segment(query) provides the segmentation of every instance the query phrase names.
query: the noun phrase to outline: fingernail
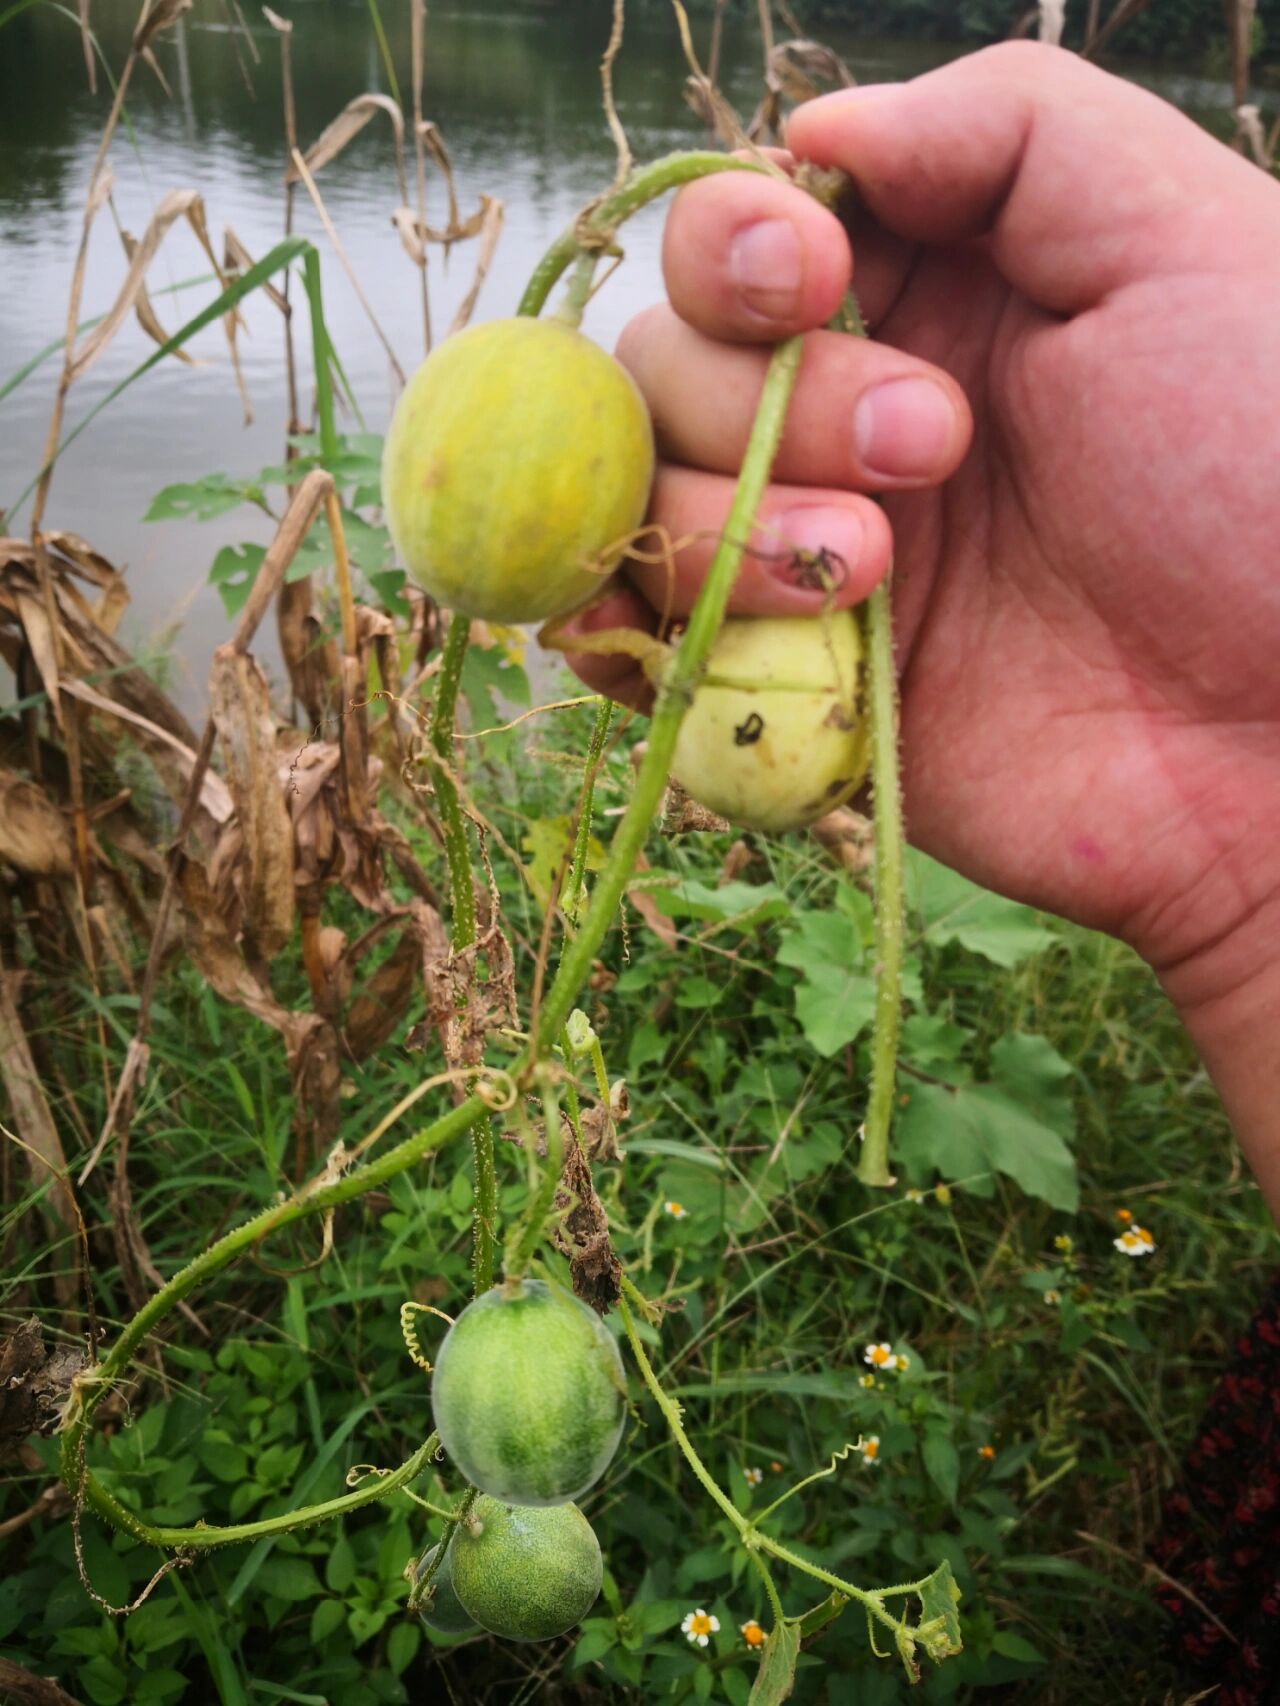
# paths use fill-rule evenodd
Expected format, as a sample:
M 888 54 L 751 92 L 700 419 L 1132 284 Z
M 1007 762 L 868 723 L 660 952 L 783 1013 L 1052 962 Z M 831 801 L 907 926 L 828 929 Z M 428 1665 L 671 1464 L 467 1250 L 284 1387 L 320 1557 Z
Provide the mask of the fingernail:
M 936 382 L 922 378 L 900 378 L 876 385 L 859 399 L 854 412 L 854 438 L 858 461 L 869 473 L 892 479 L 923 479 L 935 474 L 944 462 L 955 428 L 955 411 L 950 397 Z
M 862 520 L 852 511 L 835 506 L 816 504 L 787 510 L 761 527 L 758 550 L 771 577 L 788 586 L 816 591 L 838 590 L 860 558 L 864 535 Z
M 729 246 L 729 271 L 743 304 L 753 312 L 768 320 L 785 320 L 795 313 L 801 288 L 803 267 L 800 241 L 791 223 L 783 219 L 772 219 L 753 224 L 736 233 Z

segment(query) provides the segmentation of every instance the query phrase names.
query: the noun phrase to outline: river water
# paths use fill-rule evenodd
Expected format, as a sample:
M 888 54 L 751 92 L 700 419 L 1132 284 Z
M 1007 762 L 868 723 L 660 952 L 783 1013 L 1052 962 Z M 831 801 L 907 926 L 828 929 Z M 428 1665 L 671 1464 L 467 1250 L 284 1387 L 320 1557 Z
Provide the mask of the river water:
M 255 419 L 246 426 L 220 330 L 210 327 L 189 346 L 199 365 L 163 362 L 101 415 L 59 462 L 45 524 L 77 531 L 126 571 L 133 601 L 121 631 L 127 645 L 172 658 L 174 692 L 190 707 L 201 702 L 210 654 L 229 628 L 206 572 L 220 545 L 268 539 L 271 523 L 248 508 L 206 523 L 141 520 L 158 488 L 216 471 L 239 476 L 280 460 L 287 413 L 282 327 L 278 312 L 259 296 L 246 303 L 241 355 Z M 608 31 L 604 1 L 453 4 L 430 7 L 424 113 L 438 123 L 453 158 L 464 213 L 486 192 L 505 202 L 505 230 L 475 317 L 509 314 L 538 255 L 585 201 L 611 181 L 614 159 L 601 110 L 597 65 Z M 118 224 L 138 237 L 165 191 L 197 189 L 218 251 L 227 225 L 256 258 L 281 238 L 283 214 L 279 39 L 256 7 L 244 6 L 247 33 L 234 24 L 234 0 L 203 0 L 155 47 L 170 93 L 144 68 L 134 80 L 112 155 Z M 69 10 L 40 4 L 0 31 L 0 384 L 62 332 L 86 186 L 110 95 L 100 69 L 97 96 L 89 94 L 78 32 Z M 372 308 L 406 372 L 423 354 L 417 273 L 401 250 L 389 216 L 399 201 L 388 125 L 380 116 L 318 179 L 327 207 Z M 388 89 L 366 0 L 276 0 L 291 22 L 298 130 L 304 150 L 353 95 Z M 617 103 L 638 160 L 702 143 L 705 134 L 681 98 L 685 65 L 668 10 L 655 4 L 633 12 L 616 74 Z M 327 320 L 369 428 L 383 428 L 396 392 L 389 363 L 304 191 L 299 189 L 294 227 L 322 250 Z M 0 507 L 12 504 L 39 464 L 59 363 L 52 359 L 0 403 Z M 626 226 L 626 261 L 592 305 L 585 329 L 608 346 L 630 314 L 659 295 L 660 212 L 652 209 Z M 173 228 L 149 274 L 157 314 L 171 332 L 217 292 L 210 282 L 165 295 L 164 288 L 208 273 L 208 263 L 185 224 Z M 837 30 L 823 32 L 865 82 L 904 77 L 951 56 L 958 48 L 858 41 Z M 154 348 L 132 319 L 72 392 L 67 419 L 71 427 Z M 112 302 L 127 265 L 109 208 L 94 225 L 82 317 L 101 314 Z M 741 110 L 751 111 L 758 89 L 759 41 L 752 21 L 727 20 L 721 80 Z M 1142 78 L 1220 131 L 1230 102 L 1225 82 L 1154 72 Z M 433 321 L 445 327 L 471 280 L 474 245 L 461 244 L 444 263 L 435 249 L 430 268 Z M 133 6 L 98 2 L 92 13 L 105 63 L 118 74 L 126 53 Z M 392 64 L 406 95 L 409 58 L 408 6 L 381 0 Z M 430 178 L 428 222 L 445 223 L 442 181 Z M 303 374 L 311 373 L 305 324 L 298 327 Z M 21 532 L 30 518 L 27 506 L 12 516 L 11 530 Z M 264 633 L 261 651 L 270 669 L 274 639 Z

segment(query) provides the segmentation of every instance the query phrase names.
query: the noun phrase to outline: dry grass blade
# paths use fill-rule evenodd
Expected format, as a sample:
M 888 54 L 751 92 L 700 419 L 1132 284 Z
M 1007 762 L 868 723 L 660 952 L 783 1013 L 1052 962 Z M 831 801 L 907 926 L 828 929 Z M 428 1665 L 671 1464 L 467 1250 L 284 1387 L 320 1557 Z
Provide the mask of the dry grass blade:
M 400 384 L 404 385 L 406 377 L 391 345 L 371 307 L 324 204 L 314 180 L 303 156 L 295 146 L 291 151 L 293 166 L 308 192 L 326 233 L 375 333 L 383 347 Z
M 65 1155 L 14 999 L 12 977 L 0 963 L 0 1080 L 4 1085 L 20 1145 L 26 1155 L 33 1188 L 43 1192 L 41 1212 L 55 1240 L 67 1239 L 74 1247 L 79 1224 L 79 1213 L 68 1181 Z M 76 1262 L 67 1270 L 54 1275 L 55 1292 L 60 1302 L 67 1302 L 77 1294 Z
M 157 35 L 174 24 L 183 13 L 190 9 L 193 0 L 156 0 L 156 4 L 145 7 L 133 36 L 133 51 L 139 55 L 143 54 Z
M 473 280 L 455 315 L 449 330 L 451 335 L 467 325 L 490 267 L 502 231 L 504 219 L 504 204 L 499 200 L 482 196 L 480 243 Z
M 78 18 L 88 86 L 91 96 L 96 96 L 97 91 L 96 78 L 96 67 L 91 33 L 90 14 L 90 0 L 78 0 Z
M 142 238 L 132 249 L 129 269 L 115 301 L 105 317 L 85 338 L 78 350 L 73 351 L 68 366 L 68 378 L 75 379 L 83 375 L 111 341 L 143 288 L 146 271 L 166 233 L 176 220 L 186 218 L 218 276 L 220 287 L 226 288 L 220 265 L 209 241 L 201 196 L 190 190 L 175 190 L 165 195 L 154 213 Z
M 379 112 L 384 113 L 392 123 L 398 181 L 402 202 L 408 197 L 404 157 L 404 120 L 400 109 L 390 97 L 375 93 L 366 93 L 352 99 L 342 111 L 325 129 L 303 156 L 306 167 L 315 175 L 333 161 Z M 285 181 L 299 181 L 302 175 L 291 160 Z
M 612 77 L 613 67 L 622 44 L 625 21 L 625 0 L 614 0 L 611 34 L 601 64 L 601 78 L 604 110 L 609 130 L 615 145 L 617 164 L 612 188 L 616 190 L 625 182 L 632 165 L 632 153 L 614 102 Z
M 279 779 L 275 732 L 266 680 L 254 658 L 227 645 L 215 651 L 210 678 L 210 712 L 223 748 L 225 778 L 230 791 L 243 844 L 241 866 L 244 894 L 246 939 L 252 956 L 266 962 L 279 953 L 291 937 L 294 914 L 293 848 L 291 824 Z
M 755 155 L 759 153 L 743 128 L 739 117 L 731 105 L 713 84 L 700 65 L 693 43 L 687 14 L 680 0 L 672 0 L 685 59 L 690 69 L 690 76 L 685 85 L 684 97 L 722 143 L 731 148 L 743 148 Z
M 162 776 L 172 783 L 175 773 L 178 779 L 177 796 L 181 797 L 195 767 L 197 754 L 167 730 L 130 708 L 104 696 L 86 682 L 64 677 L 61 689 L 90 707 L 127 724 Z M 233 802 L 225 784 L 216 774 L 207 772 L 201 782 L 199 800 L 204 810 L 215 823 L 224 823 L 233 815 Z
M 233 281 L 236 276 L 251 269 L 255 264 L 254 258 L 241 241 L 233 228 L 227 225 L 224 229 L 223 262 L 223 271 L 229 281 Z M 282 292 L 267 279 L 259 288 L 280 311 L 287 316 L 290 312 L 290 306 Z
M 136 318 L 143 331 L 158 345 L 164 346 L 169 340 L 169 334 L 165 331 L 156 314 L 144 281 L 139 285 L 134 305 Z M 132 265 L 138 246 L 137 241 L 127 229 L 121 228 L 119 234 L 128 259 Z M 172 351 L 173 357 L 186 365 L 198 365 L 188 351 L 180 347 Z

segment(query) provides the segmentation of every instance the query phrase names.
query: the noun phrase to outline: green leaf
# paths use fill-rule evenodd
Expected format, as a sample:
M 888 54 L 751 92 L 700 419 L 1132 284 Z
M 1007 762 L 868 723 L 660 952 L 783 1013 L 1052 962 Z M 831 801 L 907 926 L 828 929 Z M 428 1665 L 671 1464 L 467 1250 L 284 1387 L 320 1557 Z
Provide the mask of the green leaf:
M 466 651 L 460 683 L 476 730 L 493 727 L 509 721 L 514 707 L 526 707 L 532 702 L 527 674 L 499 645 L 486 648 L 471 644 Z
M 991 1195 L 992 1181 L 982 1176 L 991 1171 L 1007 1174 L 1029 1194 L 1065 1211 L 1074 1212 L 1078 1205 L 1078 1180 L 1074 1158 L 1056 1129 L 995 1085 L 949 1087 L 930 1084 L 915 1085 L 897 1122 L 895 1154 L 919 1179 L 934 1170 L 948 1180 L 964 1180 L 968 1189 L 979 1195 Z
M 543 905 L 548 904 L 557 874 L 567 866 L 573 850 L 576 827 L 573 817 L 567 815 L 537 820 L 530 825 L 522 840 L 522 848 L 531 855 L 527 873 L 530 885 Z M 605 849 L 595 836 L 588 838 L 585 868 L 590 871 L 601 870 L 606 858 Z
M 710 921 L 736 919 L 744 929 L 754 927 L 768 919 L 787 916 L 792 908 L 777 884 L 757 885 L 736 880 L 714 888 L 693 879 L 686 879 L 674 885 L 653 889 L 652 894 L 655 907 L 670 918 L 690 918 Z
M 349 1610 L 347 1622 L 352 1639 L 356 1646 L 362 1645 L 378 1633 L 387 1621 L 388 1613 L 385 1609 L 375 1609 L 365 1606 L 356 1606 Z
M 333 1545 L 325 1567 L 325 1579 L 329 1588 L 340 1594 L 345 1593 L 354 1582 L 357 1571 L 357 1564 L 353 1548 L 346 1535 L 341 1533 Z
M 954 942 L 1002 967 L 1013 967 L 1034 954 L 1057 943 L 1060 939 L 1040 921 L 1040 915 L 1030 908 L 992 894 L 919 852 L 908 850 L 907 889 L 909 904 L 921 921 L 925 940 L 935 948 Z
M 922 1456 L 926 1470 L 934 1484 L 950 1504 L 954 1505 L 958 1491 L 960 1467 L 958 1453 L 950 1435 L 943 1427 L 932 1425 L 926 1428 L 922 1444 Z
M 216 518 L 248 502 L 261 501 L 261 489 L 250 482 L 232 480 L 220 473 L 212 473 L 193 483 L 176 483 L 165 487 L 154 497 L 144 517 L 145 522 L 175 519 L 205 521 Z
M 389 1635 L 386 1649 L 388 1666 L 396 1676 L 402 1675 L 416 1655 L 422 1636 L 421 1626 L 415 1621 L 411 1622 L 406 1620 L 396 1624 Z
M 958 1607 L 962 1595 L 954 1580 L 950 1561 L 944 1559 L 918 1591 L 921 1604 L 921 1616 L 918 1637 L 928 1657 L 937 1664 L 961 1652 L 963 1647 Z
M 784 1622 L 771 1629 L 763 1648 L 759 1671 L 749 1697 L 749 1706 L 775 1706 L 789 1698 L 793 1690 L 800 1647 L 800 1634 L 798 1624 Z
M 265 548 L 251 543 L 237 546 L 223 546 L 216 555 L 208 573 L 209 583 L 217 589 L 227 617 L 236 616 L 247 600 L 265 555 Z
M 873 1018 L 875 997 L 874 980 L 864 968 L 864 944 L 855 922 L 839 912 L 808 912 L 795 914 L 795 927 L 784 934 L 775 956 L 780 963 L 798 969 L 803 976 L 795 991 L 795 1012 L 808 1042 L 820 1054 L 829 1058 L 857 1037 Z
M 263 1592 L 288 1601 L 301 1601 L 319 1597 L 323 1592 L 322 1584 L 312 1563 L 303 1557 L 285 1555 L 278 1552 L 264 1560 L 258 1572 L 258 1581 Z
M 310 1627 L 310 1640 L 313 1646 L 320 1644 L 345 1623 L 346 1608 L 342 1601 L 336 1598 L 326 1598 L 319 1601 L 313 1610 Z
M 998 1631 L 991 1642 L 993 1650 L 1003 1656 L 1012 1659 L 1034 1664 L 1045 1664 L 1045 1658 L 1033 1644 L 1023 1636 L 1011 1631 Z
M 115 1706 L 126 1698 L 126 1681 L 123 1673 L 115 1662 L 100 1655 L 79 1668 L 76 1679 L 79 1685 L 97 1706 Z
M 1009 1033 L 999 1039 L 991 1050 L 991 1078 L 1015 1100 L 1034 1111 L 1042 1121 L 1066 1138 L 1073 1138 L 1076 1130 L 1073 1097 L 1074 1069 L 1043 1036 L 1023 1033 Z

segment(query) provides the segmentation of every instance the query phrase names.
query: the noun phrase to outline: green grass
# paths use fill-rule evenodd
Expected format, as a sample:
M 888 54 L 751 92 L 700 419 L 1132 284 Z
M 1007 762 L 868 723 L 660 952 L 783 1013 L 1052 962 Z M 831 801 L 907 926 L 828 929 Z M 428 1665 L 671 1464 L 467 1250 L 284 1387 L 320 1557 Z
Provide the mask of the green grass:
M 870 1194 L 853 1177 L 865 1092 L 866 1032 L 839 1042 L 831 1018 L 858 1003 L 867 904 L 807 843 L 760 843 L 736 890 L 716 888 L 727 839 L 695 836 L 653 846 L 656 892 L 687 940 L 666 949 L 634 913 L 612 939 L 589 1013 L 632 1097 L 623 1162 L 596 1167 L 619 1254 L 639 1288 L 671 1308 L 647 1347 L 701 1454 L 742 1510 L 758 1509 L 862 1436 L 881 1441 L 874 1467 L 856 1451 L 769 1520 L 780 1541 L 865 1585 L 915 1578 L 949 1557 L 963 1589 L 965 1655 L 930 1673 L 917 1698 L 966 1700 L 1003 1686 L 1009 1699 L 1084 1706 L 1179 1697 L 1159 1666 L 1141 1559 L 1161 1494 L 1274 1251 L 1274 1235 L 1204 1076 L 1147 971 L 1116 944 L 1023 915 L 916 866 L 912 1001 L 898 1119 L 913 1169 L 891 1193 Z M 0 1644 L 93 1702 L 294 1699 L 503 1702 L 745 1700 L 755 1665 L 737 1630 L 766 1612 L 761 1589 L 632 1377 L 635 1416 L 609 1474 L 584 1504 L 606 1552 L 606 1595 L 577 1636 L 539 1648 L 471 1639 L 451 1648 L 403 1617 L 404 1568 L 441 1530 L 404 1496 L 335 1525 L 210 1555 L 165 1582 L 128 1620 L 105 1618 L 79 1585 L 67 1519 L 36 1521 L 12 1539 L 0 1599 Z M 461 1142 L 337 1217 L 332 1255 L 318 1267 L 319 1228 L 306 1225 L 192 1298 L 203 1331 L 175 1316 L 162 1361 L 114 1399 L 90 1454 L 117 1496 L 158 1522 L 241 1521 L 340 1493 L 353 1463 L 398 1464 L 431 1428 L 427 1382 L 404 1355 L 396 1313 L 407 1296 L 454 1313 L 467 1295 L 471 1198 L 469 1146 Z M 152 1069 L 136 1116 L 130 1170 L 138 1219 L 164 1274 L 290 1185 L 292 1096 L 279 1041 L 176 965 L 156 1006 Z M 510 844 L 570 809 L 591 712 L 580 708 L 540 720 L 533 743 L 564 761 L 531 763 L 512 735 L 485 744 L 470 784 Z M 81 987 L 50 982 L 35 1001 L 47 1082 L 74 1086 L 78 1123 L 55 1105 L 64 1132 L 98 1130 L 105 1107 L 92 1004 Z M 934 1189 L 965 1160 L 938 1136 L 937 1108 L 976 1090 L 1033 1145 L 1069 1147 L 1075 1168 L 1015 1177 L 984 1168 L 953 1179 L 949 1204 Z M 862 1620 L 848 1611 L 806 1651 L 795 1700 L 889 1702 L 908 1697 L 897 1661 L 871 1657 Z M 437 1061 L 395 1042 L 345 1078 L 354 1139 Z M 117 1604 L 141 1590 L 158 1558 L 86 1519 L 84 1556 L 97 1590 Z M 99 1315 L 116 1324 L 126 1309 L 107 1224 L 110 1153 L 84 1193 Z M 21 1319 L 69 1253 L 52 1249 L 11 1265 L 3 1313 Z M 512 936 L 536 942 L 541 910 L 509 868 L 499 868 Z M 7 1514 L 25 1508 L 49 1481 L 54 1448 L 41 1444 L 44 1467 L 10 1468 Z M 132 998 L 117 991 L 100 1002 L 113 1074 L 132 1026 Z M 1112 1249 L 1122 1206 L 1154 1233 L 1157 1254 L 1132 1262 Z M 855 976 L 830 1000 L 823 936 L 846 929 Z M 520 1152 L 499 1143 L 500 1196 L 508 1216 L 526 1199 Z M 704 1654 L 681 1639 L 679 1619 L 696 1606 L 715 1612 L 722 1628 Z M 864 1345 L 886 1340 L 910 1362 L 867 1389 Z M 620 805 L 631 773 L 619 750 L 600 785 L 599 808 Z M 818 1585 L 778 1571 L 788 1613 L 817 1604 Z M 296 959 L 277 968 L 280 993 L 303 999 Z M 456 1487 L 444 1465 L 424 1496 L 445 1499 Z

